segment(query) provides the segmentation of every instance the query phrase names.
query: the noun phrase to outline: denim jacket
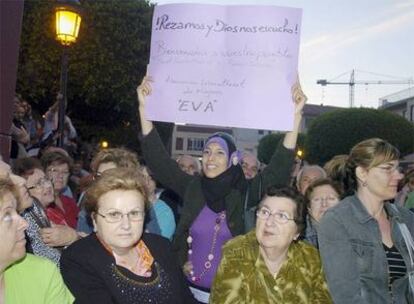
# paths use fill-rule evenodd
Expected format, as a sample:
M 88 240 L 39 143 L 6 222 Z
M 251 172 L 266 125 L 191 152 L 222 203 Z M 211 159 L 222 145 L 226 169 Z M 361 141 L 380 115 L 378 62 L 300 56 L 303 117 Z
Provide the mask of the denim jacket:
M 392 208 L 389 203 L 385 203 L 385 208 L 391 222 L 391 235 L 394 244 L 404 259 L 407 270 L 407 275 L 394 281 L 390 293 L 388 285 L 389 278 L 388 271 L 388 265 L 383 245 L 378 223 L 367 211 L 355 194 L 346 198 L 339 204 L 327 211 L 322 219 L 318 232 L 319 247 L 329 289 L 335 304 L 342 304 L 348 303 L 357 304 L 386 304 L 390 303 L 405 304 L 414 303 L 408 284 L 408 273 L 414 271 L 411 265 L 408 250 L 397 223 L 402 222 L 406 224 L 412 236 L 414 235 L 414 214 L 408 210 L 400 207 Z
M 319 248 L 318 241 L 318 237 L 317 226 L 319 226 L 319 224 L 312 220 L 311 216 L 308 214 L 306 217 L 306 226 L 304 240 L 311 244 L 312 245 L 317 248 Z

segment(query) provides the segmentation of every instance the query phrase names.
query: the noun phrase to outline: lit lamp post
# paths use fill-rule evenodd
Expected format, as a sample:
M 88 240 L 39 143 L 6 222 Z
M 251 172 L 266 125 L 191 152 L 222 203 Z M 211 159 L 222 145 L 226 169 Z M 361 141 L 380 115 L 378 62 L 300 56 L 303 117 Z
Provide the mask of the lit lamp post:
M 63 97 L 58 99 L 59 104 L 58 121 L 58 133 L 59 135 L 58 146 L 63 148 L 64 136 L 64 126 L 67 98 L 67 77 L 68 61 L 67 48 L 72 44 L 76 42 L 78 35 L 81 22 L 80 9 L 80 4 L 78 0 L 58 0 L 55 8 L 56 26 L 56 38 L 63 46 L 61 65 L 60 90 Z

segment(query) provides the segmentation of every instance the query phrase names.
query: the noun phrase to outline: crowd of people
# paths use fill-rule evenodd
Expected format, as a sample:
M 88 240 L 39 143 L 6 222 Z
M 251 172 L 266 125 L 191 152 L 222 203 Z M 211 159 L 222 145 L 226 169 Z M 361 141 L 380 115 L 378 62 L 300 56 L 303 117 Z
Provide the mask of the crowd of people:
M 20 97 L 16 97 L 16 110 L 11 131 L 13 142 L 10 162 L 0 161 L 0 303 L 264 303 L 392 303 L 403 304 L 414 303 L 414 212 L 414 169 L 403 172 L 399 166 L 400 152 L 388 142 L 377 138 L 367 139 L 355 145 L 347 155 L 338 155 L 322 166 L 306 163 L 296 171 L 295 148 L 306 97 L 298 83 L 291 89 L 294 103 L 293 128 L 275 150 L 269 164 L 263 166 L 252 153 L 238 150 L 231 135 L 221 132 L 213 134 L 205 141 L 201 161 L 189 154 L 172 159 L 162 143 L 155 127 L 144 115 L 147 97 L 152 93 L 151 78 L 145 77 L 137 89 L 141 135 L 142 156 L 126 148 L 109 148 L 94 151 L 90 164 L 77 156 L 77 133 L 70 119 L 66 117 L 64 148 L 55 147 L 57 123 L 57 104 L 52 105 L 41 121 L 31 115 L 30 105 Z

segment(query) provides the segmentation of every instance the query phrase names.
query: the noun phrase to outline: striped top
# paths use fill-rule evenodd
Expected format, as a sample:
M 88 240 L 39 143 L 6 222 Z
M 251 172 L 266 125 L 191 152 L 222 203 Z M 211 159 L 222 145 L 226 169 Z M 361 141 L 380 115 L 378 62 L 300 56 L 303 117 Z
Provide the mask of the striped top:
M 407 269 L 404 261 L 403 258 L 397 249 L 394 245 L 390 248 L 383 244 L 384 249 L 386 254 L 388 264 L 389 280 L 389 288 L 391 291 L 391 286 L 394 281 L 399 278 L 404 276 L 406 273 Z

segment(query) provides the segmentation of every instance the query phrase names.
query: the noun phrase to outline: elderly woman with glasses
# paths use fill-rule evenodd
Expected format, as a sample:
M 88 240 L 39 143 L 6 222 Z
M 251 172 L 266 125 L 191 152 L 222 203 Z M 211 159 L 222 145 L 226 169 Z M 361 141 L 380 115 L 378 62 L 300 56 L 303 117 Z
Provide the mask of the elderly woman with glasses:
M 306 220 L 305 240 L 313 245 L 318 248 L 318 241 L 317 232 L 319 228 L 319 224 L 322 218 L 326 211 L 339 203 L 342 193 L 341 188 L 338 184 L 331 180 L 327 178 L 323 178 L 315 181 L 308 186 L 305 195 L 308 210 L 308 214 Z
M 75 229 L 71 227 L 59 217 L 59 213 L 54 212 L 55 208 L 49 208 L 56 201 L 54 189 L 52 182 L 46 175 L 39 160 L 32 158 L 21 158 L 16 161 L 13 167 L 13 171 L 25 179 L 25 183 L 33 203 L 31 207 L 23 211 L 22 215 L 29 225 L 26 234 L 29 242 L 27 247 L 29 252 L 49 259 L 58 264 L 60 258 L 61 248 L 69 245 L 80 237 Z
M 346 192 L 353 194 L 343 199 L 341 203 L 327 211 L 322 219 L 318 233 L 320 251 L 328 285 L 335 303 L 341 304 L 348 303 L 356 304 L 375 303 L 394 303 L 403 304 L 414 303 L 414 246 L 412 237 L 414 233 L 414 213 L 388 202 L 396 196 L 398 184 L 403 176 L 399 170 L 399 151 L 389 143 L 381 139 L 374 138 L 360 142 L 351 149 L 349 156 L 344 167 L 344 184 Z
M 68 225 L 76 230 L 79 209 L 68 186 L 68 182 L 70 174 L 70 170 L 73 162 L 71 158 L 60 152 L 48 152 L 41 157 L 42 166 L 44 167 L 47 178 L 51 180 L 52 182 L 55 194 L 55 198 L 54 203 L 48 206 L 47 211 L 49 218 L 56 224 Z
M 332 303 L 324 277 L 318 252 L 314 247 L 298 240 L 299 236 L 304 229 L 305 223 L 306 204 L 303 197 L 293 189 L 289 188 L 278 189 L 270 186 L 264 198 L 260 203 L 256 213 L 257 217 L 256 229 L 245 235 L 239 236 L 229 242 L 223 246 L 223 256 L 213 284 L 210 303 L 224 304 L 231 303 L 296 303 Z
M 193 303 L 193 299 L 175 257 L 171 253 L 170 244 L 168 240 L 156 235 L 143 233 L 143 228 L 145 212 L 149 205 L 145 177 L 137 170 L 125 168 L 108 169 L 93 183 L 87 191 L 85 201 L 85 206 L 92 219 L 95 232 L 71 245 L 62 253 L 61 264 L 61 270 L 66 283 L 76 299 L 76 303 L 166 303 L 170 304 Z
M 93 174 L 86 184 L 86 188 L 94 180 L 99 179 L 103 172 L 110 169 L 119 168 L 133 168 L 139 171 L 140 167 L 138 159 L 137 154 L 125 148 L 112 148 L 108 149 L 104 149 L 98 152 L 93 158 L 91 162 L 91 169 Z M 93 227 L 91 220 L 88 216 L 83 203 L 85 192 L 82 192 L 79 198 L 78 204 L 81 209 L 79 213 L 78 220 L 77 230 L 84 234 L 89 234 L 93 232 Z

